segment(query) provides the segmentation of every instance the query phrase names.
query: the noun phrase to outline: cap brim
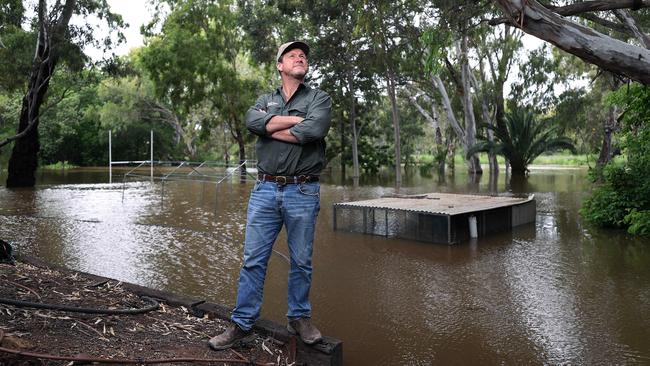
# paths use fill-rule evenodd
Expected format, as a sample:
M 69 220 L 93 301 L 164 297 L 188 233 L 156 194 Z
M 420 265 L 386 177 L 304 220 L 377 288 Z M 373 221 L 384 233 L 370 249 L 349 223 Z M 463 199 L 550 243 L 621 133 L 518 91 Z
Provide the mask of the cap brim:
M 281 52 L 278 56 L 278 60 L 286 53 L 293 49 L 298 48 L 302 50 L 305 54 L 307 57 L 309 54 L 310 49 L 309 47 L 306 43 L 299 41 L 295 41 L 290 43 L 283 48 Z

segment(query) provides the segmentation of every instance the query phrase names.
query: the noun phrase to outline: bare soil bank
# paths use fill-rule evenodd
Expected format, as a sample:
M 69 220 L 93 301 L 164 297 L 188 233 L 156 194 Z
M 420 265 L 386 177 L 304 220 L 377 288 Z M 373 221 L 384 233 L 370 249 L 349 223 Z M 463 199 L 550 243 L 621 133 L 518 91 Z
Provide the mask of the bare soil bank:
M 341 349 L 340 342 L 328 339 L 317 347 L 308 347 L 282 331 L 278 325 L 263 321 L 255 330 L 255 340 L 240 348 L 216 352 L 208 347 L 207 340 L 224 329 L 229 323 L 224 318 L 224 307 L 202 302 L 192 303 L 188 299 L 186 306 L 179 305 L 183 300 L 161 292 L 78 272 L 50 268 L 32 260 L 27 263 L 22 261 L 13 266 L 0 264 L 0 298 L 30 302 L 96 309 L 144 309 L 153 305 L 152 300 L 141 295 L 148 295 L 161 303 L 157 309 L 139 314 L 94 314 L 34 308 L 0 303 L 0 365 L 59 365 L 88 364 L 97 358 L 115 364 L 160 364 L 169 365 L 206 364 L 254 364 L 258 365 L 339 364 Z M 36 357 L 6 352 L 8 350 L 41 355 Z

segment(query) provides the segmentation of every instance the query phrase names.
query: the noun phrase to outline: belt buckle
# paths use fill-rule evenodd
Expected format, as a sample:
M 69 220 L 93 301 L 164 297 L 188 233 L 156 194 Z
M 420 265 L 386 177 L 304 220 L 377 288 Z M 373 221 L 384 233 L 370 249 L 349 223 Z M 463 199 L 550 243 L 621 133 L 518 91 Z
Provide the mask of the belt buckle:
M 275 181 L 278 185 L 283 186 L 287 184 L 287 180 L 285 176 L 276 176 L 275 179 Z

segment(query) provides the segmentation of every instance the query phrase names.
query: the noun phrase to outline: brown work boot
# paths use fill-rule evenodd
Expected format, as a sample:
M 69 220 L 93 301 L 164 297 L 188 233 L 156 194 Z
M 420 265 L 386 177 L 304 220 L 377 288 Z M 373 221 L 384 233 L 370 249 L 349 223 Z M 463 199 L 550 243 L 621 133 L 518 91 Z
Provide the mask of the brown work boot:
M 299 318 L 288 322 L 287 329 L 291 334 L 299 334 L 302 341 L 307 344 L 314 344 L 322 340 L 322 336 L 319 330 L 315 326 L 311 324 L 310 318 Z
M 237 324 L 231 323 L 226 329 L 225 331 L 209 340 L 208 343 L 211 348 L 215 350 L 223 350 L 252 341 L 254 337 L 253 331 L 245 331 L 240 328 Z

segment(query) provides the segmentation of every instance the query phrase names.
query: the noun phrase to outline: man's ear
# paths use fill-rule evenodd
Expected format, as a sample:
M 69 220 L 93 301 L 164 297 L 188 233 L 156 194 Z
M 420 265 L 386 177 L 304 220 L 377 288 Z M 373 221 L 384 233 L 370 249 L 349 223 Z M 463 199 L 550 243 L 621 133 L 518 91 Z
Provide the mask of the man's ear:
M 277 62 L 276 67 L 278 72 L 282 71 L 282 64 L 281 62 Z

